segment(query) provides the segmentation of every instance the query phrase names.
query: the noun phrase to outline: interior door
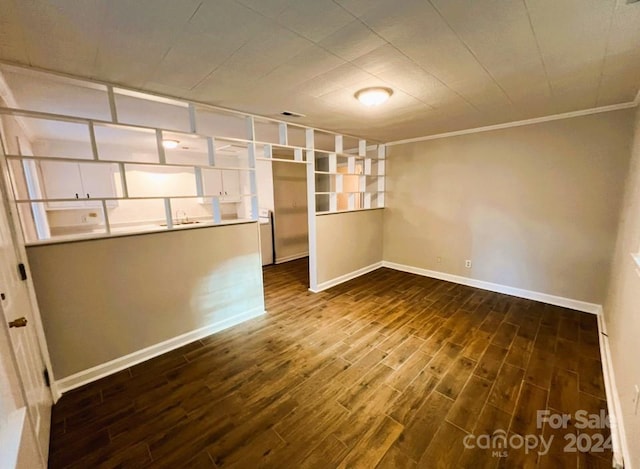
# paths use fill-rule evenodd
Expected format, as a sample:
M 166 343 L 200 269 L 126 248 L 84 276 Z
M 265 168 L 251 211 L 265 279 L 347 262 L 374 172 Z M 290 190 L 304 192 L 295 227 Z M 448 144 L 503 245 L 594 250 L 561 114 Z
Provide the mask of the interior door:
M 45 467 L 36 440 L 30 420 L 27 415 L 25 393 L 16 368 L 14 355 L 10 344 L 8 327 L 3 323 L 0 327 L 0 467 L 6 468 L 32 469 Z M 0 311 L 3 305 L 0 301 Z M 4 316 L 0 312 L 0 317 Z
M 7 202 L 4 192 L 0 190 L 0 294 L 2 329 L 9 328 L 8 334 L 24 396 L 26 408 L 26 416 L 36 436 L 36 443 L 40 453 L 42 462 L 45 467 L 48 451 L 52 397 L 46 383 L 44 375 L 45 366 L 38 338 L 36 319 L 26 282 L 22 280 L 18 265 L 18 251 L 7 208 Z M 9 327 L 10 323 L 16 327 Z

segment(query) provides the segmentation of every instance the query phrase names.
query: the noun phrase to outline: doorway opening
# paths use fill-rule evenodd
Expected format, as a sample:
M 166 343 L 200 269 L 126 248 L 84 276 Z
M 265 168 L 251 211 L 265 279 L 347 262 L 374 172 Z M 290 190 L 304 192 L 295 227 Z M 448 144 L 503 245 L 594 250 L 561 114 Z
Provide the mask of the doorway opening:
M 256 162 L 256 173 L 257 179 L 260 221 L 260 231 L 263 269 L 294 261 L 308 265 L 309 247 L 307 176 L 307 163 L 288 161 L 290 155 L 277 155 L 274 150 L 273 161 L 261 160 Z M 305 288 L 309 288 L 309 277 L 308 268 L 304 270 L 297 268 L 292 271 L 298 274 L 291 277 L 295 282 L 304 283 Z M 299 274 L 306 272 L 304 278 Z

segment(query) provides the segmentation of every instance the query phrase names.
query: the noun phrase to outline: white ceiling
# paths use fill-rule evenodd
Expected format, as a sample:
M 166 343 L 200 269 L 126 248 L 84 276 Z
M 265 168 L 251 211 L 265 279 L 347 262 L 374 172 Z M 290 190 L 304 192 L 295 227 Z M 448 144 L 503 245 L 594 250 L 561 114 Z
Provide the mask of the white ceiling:
M 308 115 L 296 122 L 383 141 L 397 140 L 633 101 L 640 84 L 640 3 L 627 5 L 625 0 L 182 0 L 0 0 L 0 59 L 269 116 L 288 110 Z M 364 108 L 352 96 L 360 88 L 376 85 L 390 86 L 395 92 L 390 102 L 378 108 Z

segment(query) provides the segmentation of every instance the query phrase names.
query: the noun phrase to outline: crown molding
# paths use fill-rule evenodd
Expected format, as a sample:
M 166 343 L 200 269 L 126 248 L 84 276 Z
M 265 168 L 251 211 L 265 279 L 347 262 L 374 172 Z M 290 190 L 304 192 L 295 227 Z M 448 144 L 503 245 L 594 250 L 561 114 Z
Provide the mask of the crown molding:
M 490 131 L 535 124 L 558 120 L 566 119 L 594 114 L 633 108 L 640 104 L 640 90 L 633 102 L 610 105 L 558 114 L 500 124 L 461 130 L 413 138 L 389 142 L 384 145 L 388 146 L 404 144 L 424 141 L 451 137 Z

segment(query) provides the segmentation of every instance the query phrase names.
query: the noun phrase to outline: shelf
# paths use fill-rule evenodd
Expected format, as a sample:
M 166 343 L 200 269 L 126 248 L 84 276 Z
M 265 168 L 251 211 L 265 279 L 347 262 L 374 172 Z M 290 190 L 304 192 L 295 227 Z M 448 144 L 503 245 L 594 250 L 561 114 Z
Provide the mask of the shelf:
M 7 154 L 5 158 L 12 160 L 32 160 L 37 161 L 60 162 L 89 163 L 100 164 L 135 165 L 144 165 L 162 167 L 181 167 L 188 168 L 232 170 L 243 171 L 255 171 L 255 168 L 249 166 L 245 167 L 229 166 L 188 164 L 178 163 L 165 163 L 144 161 L 95 159 L 89 158 L 76 158 L 49 156 L 27 156 L 23 155 Z
M 329 215 L 336 214 L 349 213 L 362 211 L 379 210 L 384 209 L 384 207 L 372 207 L 370 208 L 363 208 L 348 210 L 325 211 L 321 212 L 316 212 L 316 215 L 319 216 Z
M 31 233 L 30 217 L 40 217 L 46 227 L 59 228 L 62 218 L 77 217 L 71 223 L 78 223 L 81 214 L 67 213 L 41 216 L 38 205 L 58 202 L 71 205 L 78 202 L 78 198 L 67 198 L 70 194 L 69 188 L 48 194 L 41 182 L 42 161 L 88 165 L 95 172 L 111 163 L 116 189 L 112 192 L 94 192 L 103 196 L 82 200 L 96 205 L 77 208 L 102 214 L 99 221 L 92 212 L 87 228 L 102 226 L 108 236 L 119 229 L 117 224 L 128 217 L 137 222 L 144 214 L 156 216 L 159 210 L 170 220 L 175 209 L 191 211 L 189 199 L 206 203 L 193 212 L 202 213 L 206 209 L 218 223 L 237 223 L 241 220 L 222 220 L 236 215 L 231 205 L 236 204 L 237 217 L 249 216 L 255 221 L 258 217 L 256 161 L 289 162 L 315 165 L 318 169 L 308 182 L 311 189 L 316 182 L 316 202 L 326 203 L 329 212 L 366 209 L 365 205 L 383 204 L 385 146 L 360 138 L 199 103 L 159 96 L 83 79 L 74 79 L 79 86 L 100 86 L 102 108 L 83 117 L 55 113 L 66 111 L 58 107 L 41 107 L 35 110 L 0 107 L 0 114 L 33 121 L 41 126 L 52 125 L 59 130 L 62 140 L 45 135 L 31 140 L 34 156 L 22 154 L 13 135 L 8 135 L 7 157 L 13 178 L 21 182 L 13 187 L 35 185 L 37 190 L 16 190 L 16 203 L 30 205 L 21 216 L 22 223 Z M 136 207 L 135 216 L 123 208 L 110 206 L 113 201 Z M 141 106 L 152 111 L 147 118 L 131 112 Z M 163 140 L 177 140 L 180 144 L 174 149 L 164 148 Z M 219 192 L 227 189 L 231 192 L 251 192 L 222 197 Z M 54 76 L 46 72 L 33 71 L 38 76 L 50 79 Z M 94 194 L 93 189 L 79 192 Z
M 324 195 L 343 194 L 379 194 L 383 192 L 384 191 L 353 191 L 349 192 L 315 192 L 316 195 Z
M 363 160 L 367 159 L 374 160 L 386 160 L 386 157 L 370 156 L 366 156 L 368 155 L 363 156 L 356 153 L 344 153 L 332 151 L 317 149 L 312 149 L 316 153 L 321 153 L 327 155 L 335 155 L 339 157 L 348 158 L 355 158 L 359 160 Z
M 364 176 L 374 178 L 380 178 L 385 176 L 383 175 L 379 175 L 360 173 L 348 173 L 338 172 L 318 171 L 314 171 L 315 174 L 331 175 L 336 176 Z

